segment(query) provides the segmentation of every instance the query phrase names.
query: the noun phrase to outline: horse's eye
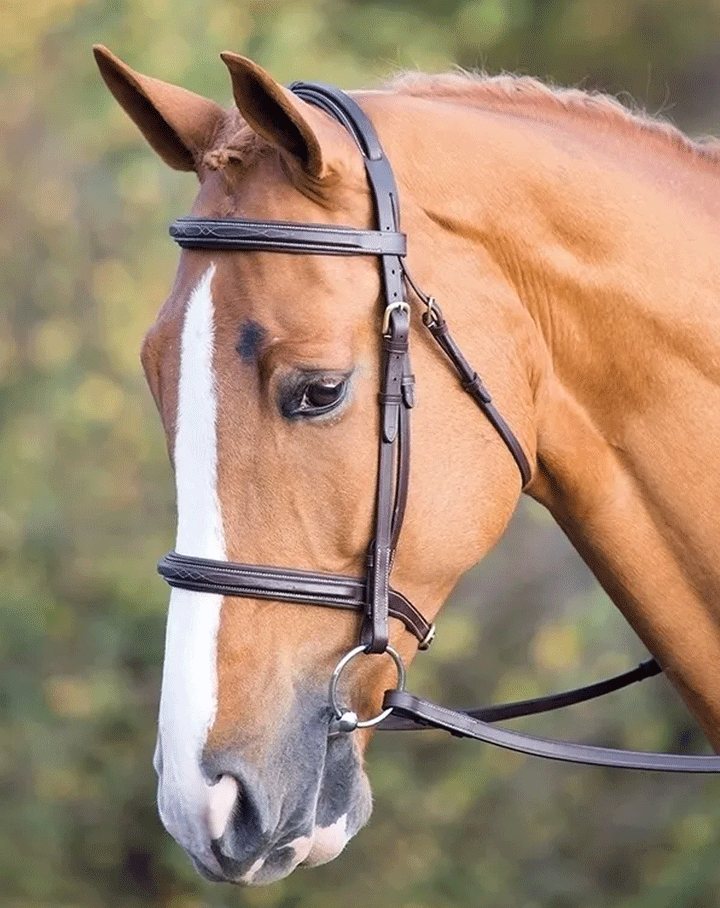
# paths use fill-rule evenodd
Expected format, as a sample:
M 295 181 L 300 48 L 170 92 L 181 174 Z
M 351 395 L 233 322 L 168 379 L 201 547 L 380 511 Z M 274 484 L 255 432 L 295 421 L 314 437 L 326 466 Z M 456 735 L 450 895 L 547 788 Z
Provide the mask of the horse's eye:
M 327 379 L 310 383 L 306 387 L 304 392 L 303 401 L 309 408 L 318 409 L 332 406 L 340 401 L 344 393 L 345 388 L 345 384 L 344 380 L 327 380 Z
M 320 416 L 331 412 L 345 399 L 348 386 L 348 377 L 333 375 L 315 375 L 303 376 L 301 381 L 287 392 L 281 402 L 281 408 L 283 415 L 287 418 L 309 417 Z

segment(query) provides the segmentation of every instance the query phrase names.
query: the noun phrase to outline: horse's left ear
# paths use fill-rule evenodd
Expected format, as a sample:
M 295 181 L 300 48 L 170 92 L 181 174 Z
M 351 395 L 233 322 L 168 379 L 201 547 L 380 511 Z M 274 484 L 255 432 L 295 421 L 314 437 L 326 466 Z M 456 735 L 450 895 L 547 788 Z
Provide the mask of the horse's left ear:
M 235 101 L 240 112 L 251 128 L 270 143 L 297 158 L 310 176 L 320 179 L 327 173 L 331 147 L 347 143 L 347 139 L 340 127 L 316 109 L 298 98 L 272 78 L 266 71 L 248 59 L 230 52 L 224 52 L 220 56 L 230 71 Z

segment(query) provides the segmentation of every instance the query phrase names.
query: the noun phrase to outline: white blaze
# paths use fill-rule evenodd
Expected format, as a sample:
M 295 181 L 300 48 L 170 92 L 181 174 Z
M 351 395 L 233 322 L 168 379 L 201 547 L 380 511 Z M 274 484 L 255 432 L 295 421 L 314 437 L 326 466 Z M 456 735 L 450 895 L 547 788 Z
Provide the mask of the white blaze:
M 216 648 L 222 596 L 173 588 L 170 598 L 159 719 L 158 743 L 162 759 L 159 796 L 161 818 L 175 838 L 199 857 L 208 851 L 208 786 L 200 770 L 200 760 L 208 731 L 214 720 L 217 703 Z M 217 492 L 216 386 L 213 364 L 214 336 L 214 310 L 211 286 L 215 265 L 208 269 L 190 295 L 182 332 L 174 455 L 178 518 L 176 549 L 179 553 L 224 560 L 226 553 L 221 510 Z M 215 818 L 215 828 L 221 821 Z

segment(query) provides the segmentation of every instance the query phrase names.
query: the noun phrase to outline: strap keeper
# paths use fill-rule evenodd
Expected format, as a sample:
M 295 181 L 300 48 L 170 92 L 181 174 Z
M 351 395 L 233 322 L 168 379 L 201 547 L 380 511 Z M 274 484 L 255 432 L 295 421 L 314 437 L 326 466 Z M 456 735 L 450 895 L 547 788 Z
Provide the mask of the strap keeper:
M 404 395 L 400 393 L 381 392 L 383 391 L 377 393 L 377 398 L 380 404 L 387 405 L 398 405 L 405 402 L 404 399 Z
M 407 409 L 412 409 L 415 405 L 415 379 L 413 374 L 407 373 L 403 375 L 401 384 L 402 398 L 404 404 Z
M 492 397 L 486 389 L 477 373 L 473 373 L 472 377 L 466 381 L 461 381 L 462 386 L 465 391 L 477 397 L 485 403 L 491 403 Z

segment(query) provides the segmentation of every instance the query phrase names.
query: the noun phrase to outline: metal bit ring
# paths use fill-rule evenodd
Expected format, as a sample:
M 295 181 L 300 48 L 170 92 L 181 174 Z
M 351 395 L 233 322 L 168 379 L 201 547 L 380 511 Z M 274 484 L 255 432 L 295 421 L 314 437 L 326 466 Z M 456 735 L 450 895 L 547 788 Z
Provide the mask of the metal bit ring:
M 338 688 L 339 679 L 343 671 L 352 659 L 361 654 L 366 654 L 366 646 L 359 645 L 348 652 L 338 663 L 331 676 L 329 688 L 330 701 L 335 715 L 334 725 L 337 732 L 350 732 L 358 728 L 365 728 L 374 726 L 391 714 L 392 708 L 386 708 L 377 715 L 369 719 L 360 720 L 354 712 L 342 706 L 339 701 Z M 398 676 L 396 690 L 404 690 L 405 686 L 406 674 L 405 666 L 399 654 L 392 646 L 388 646 L 384 653 L 390 656 L 395 664 Z

